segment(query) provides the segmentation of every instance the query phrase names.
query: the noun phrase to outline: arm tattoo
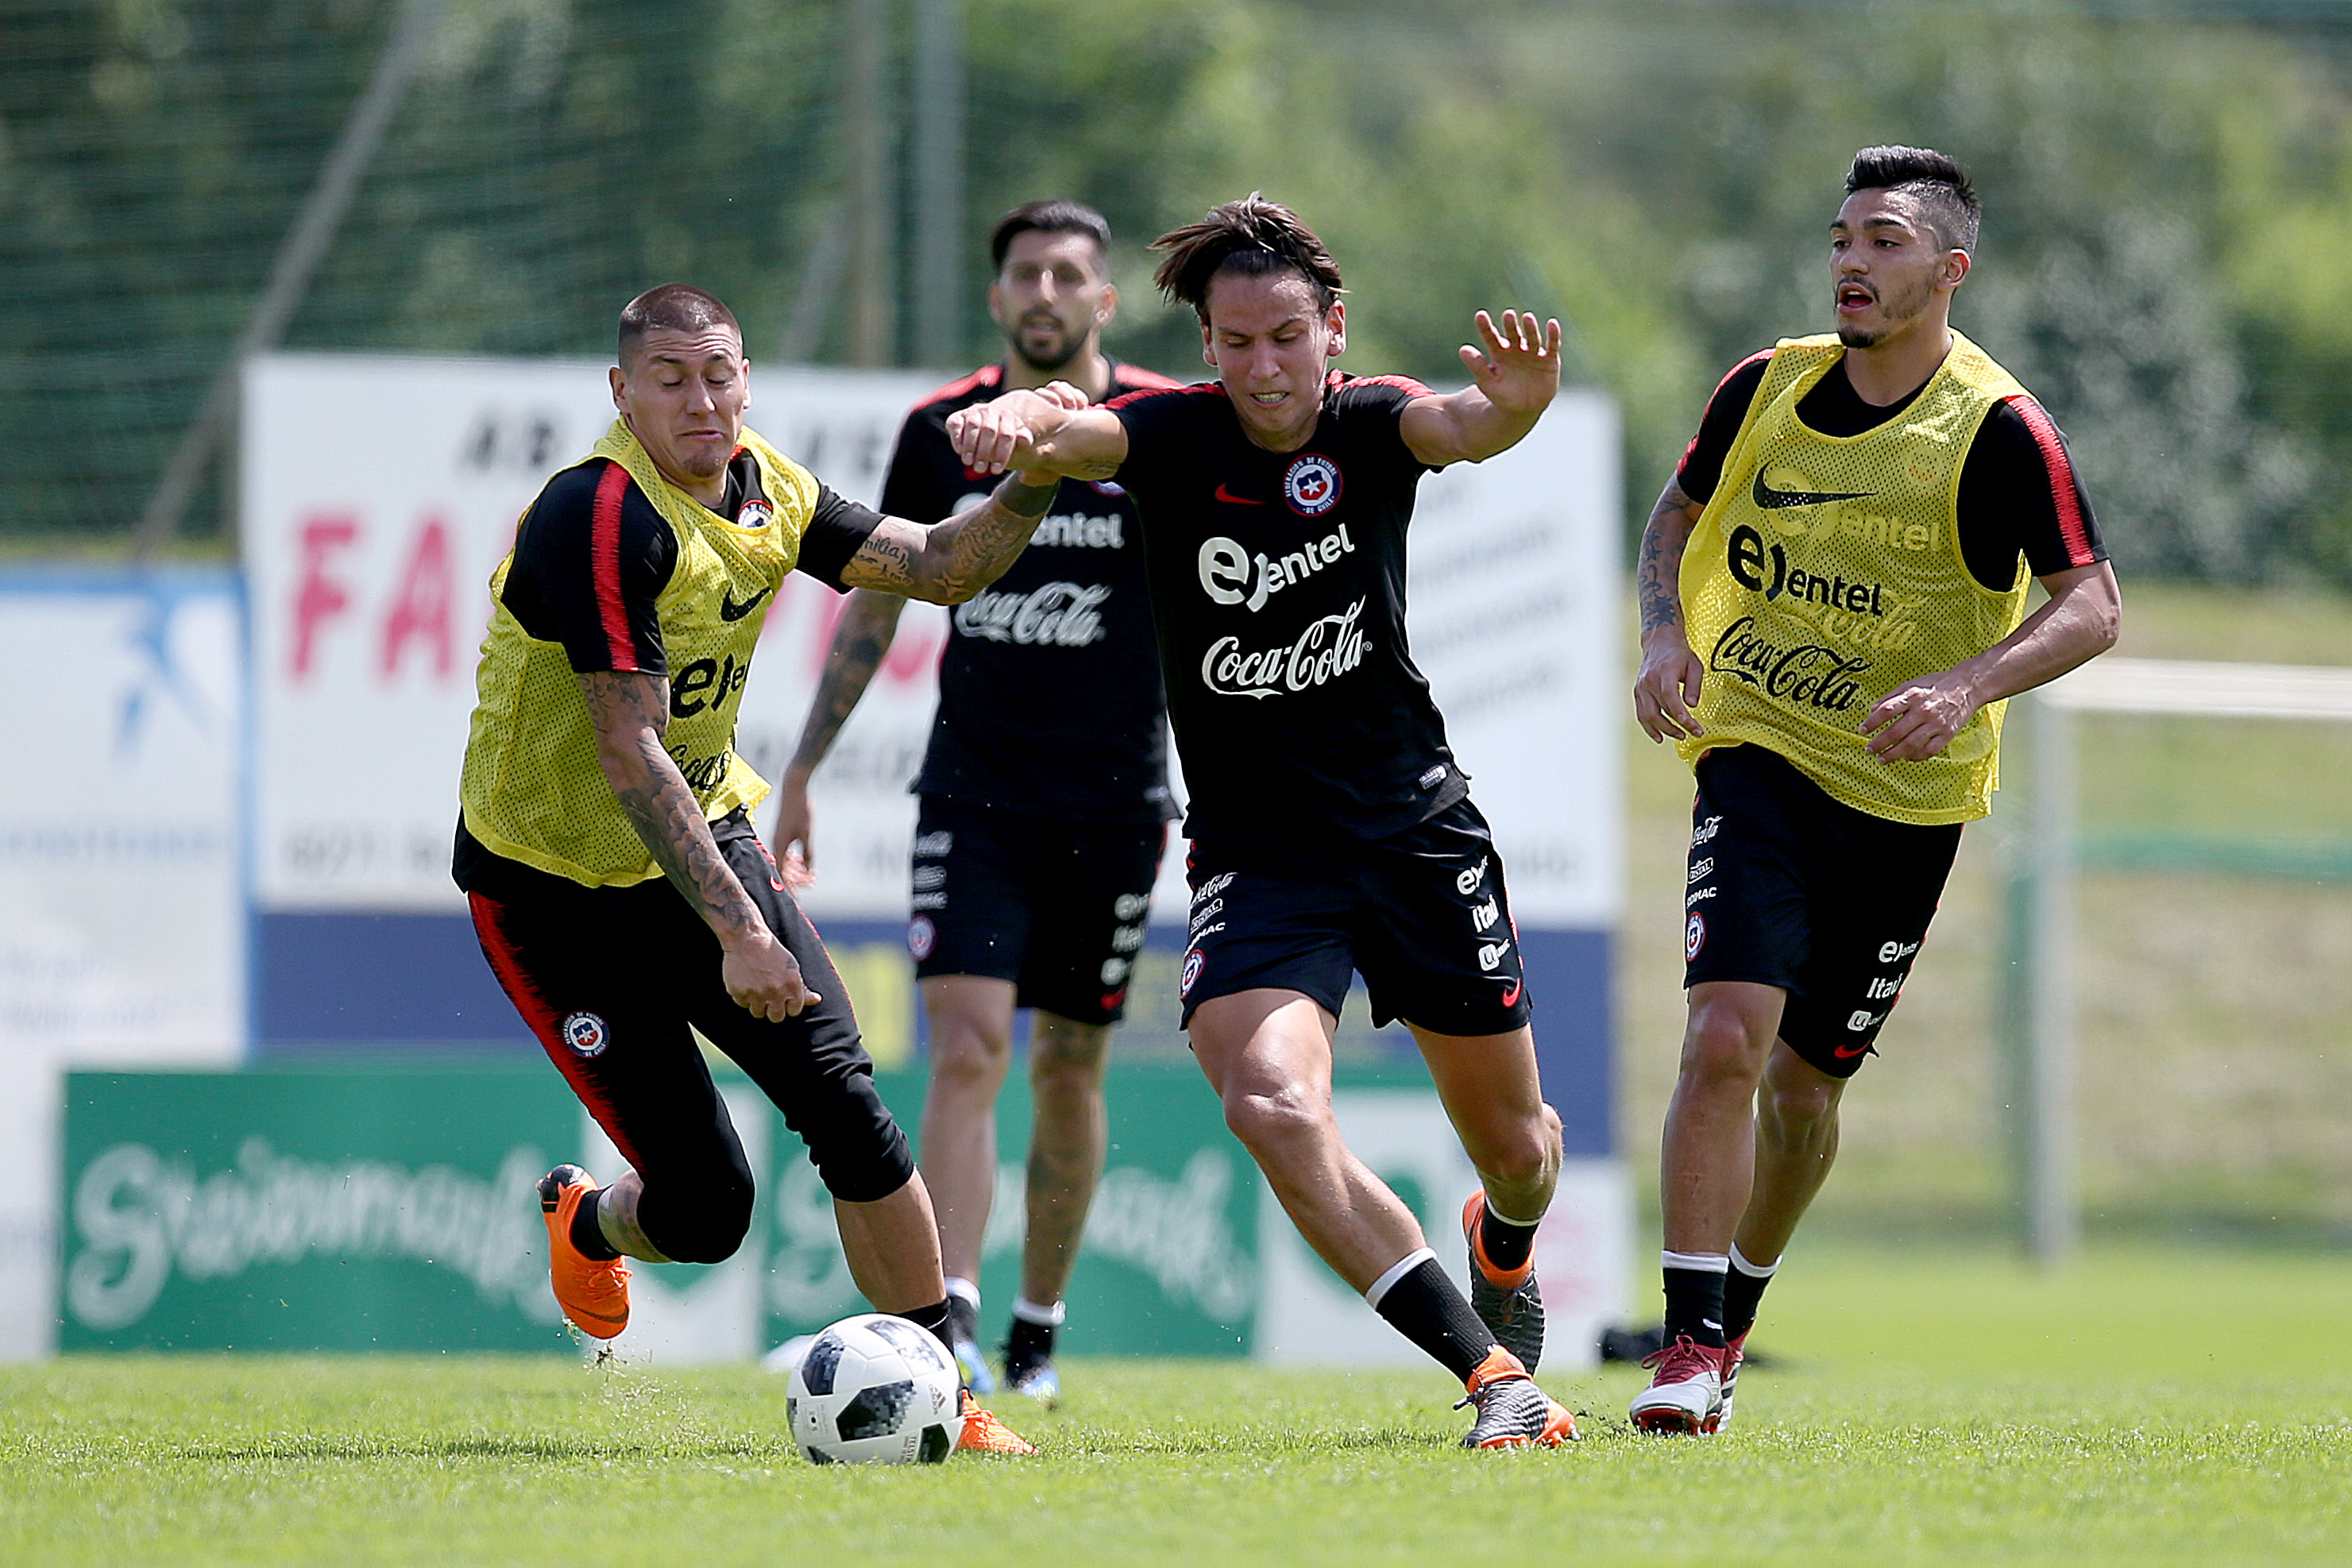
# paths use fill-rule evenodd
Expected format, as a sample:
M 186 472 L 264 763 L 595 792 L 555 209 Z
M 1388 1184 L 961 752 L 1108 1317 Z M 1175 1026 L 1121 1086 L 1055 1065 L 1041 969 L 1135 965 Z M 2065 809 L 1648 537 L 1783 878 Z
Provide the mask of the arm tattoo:
M 1703 508 L 1683 492 L 1677 481 L 1670 480 L 1656 504 L 1643 534 L 1637 568 L 1637 577 L 1642 636 L 1662 628 L 1682 629 L 1683 620 L 1679 600 L 1679 571 L 1684 550 Z
M 1009 473 L 990 496 L 971 508 L 932 526 L 923 533 L 919 548 L 908 563 L 913 581 L 908 595 L 933 602 L 953 604 L 967 601 L 1004 573 L 1027 545 L 1058 490 L 1058 479 L 1043 486 L 1029 485 Z
M 834 637 L 820 683 L 791 765 L 813 772 L 824 759 L 889 649 L 905 600 L 900 596 L 860 589 L 853 593 Z
M 887 515 L 843 569 L 842 580 L 853 586 L 904 595 L 912 593 L 914 582 L 913 561 L 924 530 L 919 525 Z
M 578 676 L 598 742 L 599 759 L 622 808 L 650 855 L 693 910 L 721 935 L 751 931 L 763 922 L 720 852 L 700 807 L 674 760 L 663 747 L 668 718 L 668 682 L 664 679 L 630 672 L 586 672 Z

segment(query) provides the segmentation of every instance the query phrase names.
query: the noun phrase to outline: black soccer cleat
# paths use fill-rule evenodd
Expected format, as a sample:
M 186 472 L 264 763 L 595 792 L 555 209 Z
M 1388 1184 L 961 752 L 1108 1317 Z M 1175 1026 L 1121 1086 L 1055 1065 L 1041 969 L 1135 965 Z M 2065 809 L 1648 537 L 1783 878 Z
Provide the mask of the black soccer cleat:
M 1545 1310 L 1531 1259 L 1517 1273 L 1494 1268 L 1485 1256 L 1480 1237 L 1479 1217 L 1485 1203 L 1484 1193 L 1474 1194 L 1465 1205 L 1463 1219 L 1465 1241 L 1470 1256 L 1468 1297 L 1475 1313 L 1504 1348 L 1511 1352 L 1531 1374 L 1539 1365 L 1545 1341 Z

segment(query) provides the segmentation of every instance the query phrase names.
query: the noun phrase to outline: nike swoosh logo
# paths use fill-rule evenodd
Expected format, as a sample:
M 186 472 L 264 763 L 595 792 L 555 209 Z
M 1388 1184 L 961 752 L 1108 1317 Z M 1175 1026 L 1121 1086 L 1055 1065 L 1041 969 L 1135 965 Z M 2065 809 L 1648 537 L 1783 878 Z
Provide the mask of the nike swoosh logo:
M 1867 1053 L 1871 1048 L 1867 1044 L 1850 1047 L 1842 1046 L 1833 1047 L 1832 1056 L 1838 1058 L 1851 1058 Z
M 1515 980 L 1504 994 L 1502 1000 L 1502 1004 L 1506 1008 L 1515 1006 L 1520 999 L 1523 987 L 1523 982 Z
M 1231 504 L 1253 506 L 1263 506 L 1267 504 L 1262 500 L 1239 496 L 1232 493 L 1224 484 L 1221 483 L 1214 491 L 1216 500 Z
M 728 622 L 739 621 L 749 615 L 765 600 L 772 589 L 763 588 L 750 600 L 740 605 L 733 602 L 730 588 L 723 592 L 719 614 L 722 620 Z
M 1856 499 L 1866 499 L 1875 492 L 1822 492 L 1772 489 L 1767 485 L 1763 469 L 1759 468 L 1755 476 L 1751 495 L 1756 505 L 1766 510 L 1809 506 Z

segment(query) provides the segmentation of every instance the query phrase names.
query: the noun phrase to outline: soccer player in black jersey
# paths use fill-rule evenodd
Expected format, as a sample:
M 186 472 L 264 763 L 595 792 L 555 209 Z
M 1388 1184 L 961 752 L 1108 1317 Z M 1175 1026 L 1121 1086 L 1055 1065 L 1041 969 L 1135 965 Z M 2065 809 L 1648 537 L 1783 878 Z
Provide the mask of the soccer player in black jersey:
M 1525 437 L 1558 391 L 1559 327 L 1512 312 L 1476 318 L 1483 345 L 1461 351 L 1475 387 L 1443 397 L 1403 377 L 1348 377 L 1328 365 L 1347 345 L 1339 268 L 1319 239 L 1290 210 L 1253 195 L 1160 238 L 1159 288 L 1197 312 L 1214 383 L 1127 395 L 1098 409 L 1019 391 L 952 416 L 948 429 L 967 465 L 1118 480 L 1136 502 L 1142 524 L 1168 703 L 1190 790 L 1191 942 L 1180 981 L 1191 1043 L 1234 1130 L 1307 1241 L 1391 1323 L 1463 1381 L 1479 1412 L 1465 1443 L 1481 1447 L 1556 1445 L 1575 1435 L 1572 1417 L 1532 1384 L 1542 1324 L 1529 1250 L 1561 1163 L 1560 1121 L 1541 1097 L 1523 977 L 1499 861 L 1405 641 L 1405 533 L 1420 477 L 1448 463 L 1490 458 Z M 1485 1189 L 1465 1207 L 1474 1300 L 1444 1275 L 1410 1209 L 1346 1148 L 1330 1106 L 1331 1040 L 1352 969 L 1366 978 L 1376 1019 L 1407 1022 Z
M 626 1258 L 712 1263 L 738 1250 L 752 1215 L 752 1174 L 694 1032 L 737 1061 L 803 1139 L 830 1193 L 855 1280 L 873 1303 L 948 1340 L 948 1308 L 932 1208 L 902 1133 L 877 1096 L 845 991 L 747 816 L 766 787 L 733 751 L 734 721 L 766 608 L 786 573 L 798 568 L 839 591 L 855 586 L 964 602 L 1003 572 L 1027 543 L 1055 489 L 1014 476 L 944 521 L 915 523 L 845 501 L 743 426 L 750 373 L 732 313 L 703 290 L 667 284 L 624 309 L 612 392 L 619 417 L 587 459 L 554 476 L 521 520 L 513 551 L 497 572 L 465 769 L 454 869 L 491 968 L 543 1047 L 632 1168 L 603 1189 L 578 1165 L 558 1165 L 541 1184 L 556 1298 L 582 1332 L 608 1340 L 629 1316 Z M 966 1394 L 961 1447 L 1033 1452 Z
M 1835 334 L 1787 341 L 1737 365 L 1713 395 L 1696 437 L 1649 519 L 1640 553 L 1643 660 L 1633 694 L 1637 718 L 1654 740 L 1675 741 L 1697 774 L 1684 920 L 1688 1019 L 1662 1149 L 1667 1343 L 1631 1415 L 1646 1430 L 1706 1434 L 1729 1417 L 1745 1345 L 1767 1282 L 1835 1156 L 1843 1088 L 1873 1050 L 1927 932 L 1965 822 L 1986 815 L 1996 776 L 2001 700 L 2053 679 L 2113 645 L 2120 601 L 2091 510 L 2055 426 L 2031 395 L 1949 324 L 1952 299 L 1971 268 L 1980 204 L 1966 174 L 1944 153 L 1884 146 L 1857 153 L 1829 237 Z M 2048 590 L 2048 603 L 2025 615 L 2029 576 Z
M 955 608 L 940 666 L 939 707 L 920 774 L 908 940 L 929 1024 L 929 1080 L 919 1146 L 939 1222 L 957 1352 L 976 1390 L 989 1391 L 989 1371 L 978 1347 L 979 1270 L 996 1173 L 995 1104 L 1009 1066 L 1016 1007 L 1034 1008 L 1029 1057 L 1034 1118 L 1028 1159 L 1023 1279 L 1004 1350 L 1008 1385 L 1044 1400 L 1060 1390 L 1052 1355 L 1066 1288 L 1106 1150 L 1103 1075 L 1111 1033 L 1121 1016 L 1171 812 L 1166 772 L 1164 713 L 1134 506 L 1119 485 L 1066 479 L 1027 550 L 989 589 Z M 989 310 L 1006 335 L 1007 357 L 948 384 L 908 413 L 880 498 L 884 511 L 925 521 L 959 512 L 989 485 L 958 458 L 945 433 L 951 414 L 1005 391 L 1063 383 L 1092 400 L 1177 384 L 1105 355 L 1098 338 L 1117 309 L 1105 219 L 1074 201 L 1036 201 L 1013 209 L 994 228 Z M 808 784 L 888 650 L 905 597 L 860 589 L 846 605 L 796 753 L 783 777 L 775 840 L 790 876 L 814 864 Z

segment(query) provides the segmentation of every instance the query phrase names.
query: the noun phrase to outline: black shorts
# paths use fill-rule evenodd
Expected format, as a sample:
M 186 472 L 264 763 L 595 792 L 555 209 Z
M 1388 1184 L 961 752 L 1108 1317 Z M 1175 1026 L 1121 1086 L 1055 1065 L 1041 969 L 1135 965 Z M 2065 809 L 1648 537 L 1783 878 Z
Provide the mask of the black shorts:
M 1699 758 L 1685 913 L 1685 986 L 1723 980 L 1775 985 L 1789 993 L 1780 1037 L 1800 1057 L 1823 1072 L 1843 1079 L 1858 1070 L 1889 1016 L 1930 924 L 1959 843 L 1959 826 L 1923 826 L 1889 821 L 1840 803 L 1780 755 L 1755 744 L 1712 749 Z
M 869 1203 L 898 1191 L 915 1171 L 905 1136 L 877 1096 L 847 994 L 814 928 L 784 889 L 772 859 L 740 812 L 711 826 L 730 865 L 820 1000 L 782 1023 L 760 1020 L 733 1002 L 721 981 L 721 951 L 712 931 L 664 878 L 625 888 L 591 889 L 496 857 L 477 856 L 466 879 L 477 932 L 494 973 L 574 1091 L 645 1183 L 640 1223 L 655 1246 L 679 1261 L 714 1261 L 731 1254 L 750 1215 L 751 1171 L 692 1030 L 736 1061 L 778 1108 L 836 1198 Z
M 1303 993 L 1337 1017 L 1349 989 L 1351 971 L 1365 977 L 1376 1026 L 1399 1019 L 1436 1033 L 1462 1036 L 1498 1035 L 1524 1026 L 1531 1015 L 1501 866 L 1485 819 L 1466 798 L 1402 834 L 1374 841 L 1323 842 L 1313 850 L 1195 839 L 1187 869 L 1192 894 L 1189 943 L 1179 980 L 1185 1024 L 1204 1001 L 1246 990 L 1278 987 Z
M 968 974 L 1005 980 L 1016 984 L 1016 1006 L 1038 1008 L 1082 1025 L 1107 1026 L 1122 1017 L 1136 955 L 1141 948 L 1152 889 L 1166 841 L 1166 825 L 1097 824 L 1016 814 L 943 797 L 921 797 L 912 861 L 908 946 L 919 978 Z

